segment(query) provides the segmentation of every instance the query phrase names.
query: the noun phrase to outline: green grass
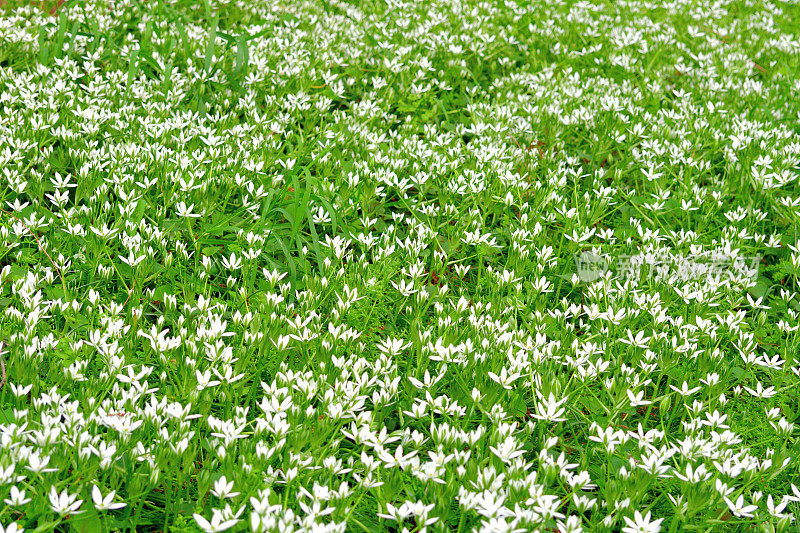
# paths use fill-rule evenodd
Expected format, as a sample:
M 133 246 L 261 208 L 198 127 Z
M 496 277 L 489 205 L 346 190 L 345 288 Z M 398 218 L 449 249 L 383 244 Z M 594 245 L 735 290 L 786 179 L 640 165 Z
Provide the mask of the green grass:
M 639 2 L 341 2 L 67 2 L 59 6 L 8 0 L 0 7 L 0 350 L 7 380 L 0 387 L 0 520 L 3 531 L 381 531 L 634 531 L 634 525 L 662 531 L 790 531 L 796 529 L 800 407 L 798 252 L 798 23 L 790 2 L 649 3 Z M 757 272 L 726 271 L 724 284 L 679 269 L 755 257 Z M 612 266 L 604 278 L 583 279 L 575 256 L 586 252 Z M 622 267 L 632 257 L 645 263 L 638 275 L 628 277 Z

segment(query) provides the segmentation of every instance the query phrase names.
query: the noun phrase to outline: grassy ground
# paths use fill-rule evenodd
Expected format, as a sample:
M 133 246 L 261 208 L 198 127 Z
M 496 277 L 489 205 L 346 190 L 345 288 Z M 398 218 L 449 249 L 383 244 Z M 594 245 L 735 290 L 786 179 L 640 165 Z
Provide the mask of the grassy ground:
M 0 4 L 0 336 L 5 381 L 0 387 L 0 520 L 2 531 L 505 531 L 781 531 L 797 527 L 800 396 L 799 279 L 800 29 L 793 2 L 452 2 L 104 2 L 33 3 L 7 0 Z M 606 268 L 589 271 L 585 259 L 602 260 Z

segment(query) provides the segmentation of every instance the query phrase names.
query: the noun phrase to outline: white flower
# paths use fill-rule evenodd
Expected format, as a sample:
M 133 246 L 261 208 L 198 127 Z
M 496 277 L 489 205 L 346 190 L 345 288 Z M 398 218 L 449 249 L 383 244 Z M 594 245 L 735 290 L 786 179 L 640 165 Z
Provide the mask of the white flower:
M 395 452 L 394 456 L 381 448 L 377 451 L 380 458 L 384 463 L 384 468 L 392 468 L 396 467 L 405 468 L 409 463 L 418 453 L 416 450 L 404 455 L 403 452 L 403 446 L 399 445 Z
M 220 384 L 220 381 L 211 379 L 211 371 L 207 370 L 202 373 L 198 370 L 196 370 L 196 375 L 197 383 L 196 390 L 201 391 L 209 387 L 214 387 Z
M 32 498 L 26 498 L 26 493 L 25 489 L 21 490 L 16 486 L 11 486 L 9 497 L 3 501 L 8 505 L 14 507 L 20 507 L 30 502 Z
M 175 205 L 177 216 L 181 217 L 190 218 L 197 218 L 201 217 L 201 214 L 193 213 L 194 205 L 186 206 L 185 202 L 181 201 Z
M 4 527 L 0 523 L 0 533 L 23 533 L 25 530 L 15 522 L 11 522 L 11 523 Z
M 13 394 L 18 398 L 24 396 L 30 392 L 33 386 L 31 383 L 25 386 L 18 386 L 13 383 L 9 383 Z
M 745 386 L 744 389 L 746 391 L 750 394 L 755 397 L 762 398 L 770 398 L 777 393 L 773 387 L 764 388 L 760 381 L 756 383 L 756 388 L 755 390 Z
M 634 513 L 634 520 L 628 517 L 624 517 L 627 526 L 622 528 L 622 533 L 658 533 L 661 528 L 661 524 L 664 519 L 651 520 L 651 512 L 649 511 L 643 516 L 637 509 Z
M 783 512 L 787 506 L 790 501 L 790 497 L 784 496 L 780 502 L 776 506 L 772 495 L 768 495 L 767 500 L 767 509 L 769 514 L 774 517 L 779 518 L 786 516 Z
M 503 388 L 508 390 L 512 389 L 512 383 L 518 379 L 522 375 L 516 372 L 509 374 L 509 373 L 506 367 L 503 367 L 499 376 L 493 372 L 488 372 L 488 376 L 495 382 L 500 384 Z
M 505 439 L 496 447 L 490 446 L 490 450 L 505 463 L 509 463 L 514 459 L 524 454 L 524 450 L 518 448 L 516 441 L 513 437 L 510 436 Z
M 119 231 L 118 229 L 114 228 L 109 228 L 107 224 L 104 224 L 100 230 L 93 226 L 89 227 L 91 231 L 103 239 L 106 240 L 116 235 Z
M 217 510 L 214 510 L 211 521 L 206 520 L 202 515 L 195 513 L 193 517 L 199 527 L 207 533 L 215 533 L 227 530 L 236 525 L 240 520 L 238 519 L 224 520 L 222 513 Z
M 224 268 L 228 270 L 237 270 L 241 268 L 243 263 L 241 259 L 239 258 L 232 252 L 229 258 L 222 257 L 221 263 Z
M 398 507 L 396 507 L 390 503 L 386 503 L 386 513 L 377 513 L 376 516 L 390 520 L 400 522 L 411 516 L 412 516 L 412 511 L 405 505 L 401 505 Z
M 629 388 L 626 393 L 630 401 L 629 405 L 632 407 L 642 406 L 651 404 L 652 402 L 648 400 L 644 400 L 645 391 L 643 390 L 638 392 L 634 395 L 632 391 Z
M 55 486 L 50 487 L 49 497 L 50 507 L 52 511 L 62 517 L 63 517 L 69 514 L 78 514 L 84 511 L 78 511 L 84 500 L 78 500 L 78 494 L 70 495 L 66 489 L 59 493 L 57 491 Z
M 56 468 L 46 468 L 50 461 L 50 456 L 41 457 L 36 453 L 32 453 L 28 458 L 28 466 L 25 468 L 35 473 L 41 473 L 56 472 L 59 470 Z
M 745 505 L 744 495 L 740 495 L 735 503 L 727 497 L 723 497 L 730 510 L 736 517 L 747 518 L 751 518 L 754 516 L 752 512 L 758 509 L 758 505 Z
M 668 386 L 673 390 L 682 396 L 687 397 L 685 396 L 690 396 L 701 390 L 701 387 L 698 386 L 690 389 L 688 383 L 684 380 L 680 389 L 671 384 Z
M 233 498 L 239 495 L 239 492 L 232 492 L 234 487 L 233 481 L 228 482 L 224 475 L 216 481 L 214 485 L 214 488 L 210 491 L 212 495 L 222 499 L 229 498 Z
M 390 356 L 396 356 L 403 352 L 402 351 L 410 346 L 410 343 L 402 341 L 404 340 L 388 337 L 375 344 L 378 350 Z
M 146 255 L 144 254 L 138 255 L 134 255 L 134 253 L 131 249 L 127 258 L 123 256 L 117 256 L 121 261 L 126 264 L 132 268 L 134 268 L 140 263 L 146 259 Z
M 113 490 L 104 498 L 98 486 L 94 484 L 92 491 L 92 498 L 95 508 L 100 511 L 113 510 L 119 509 L 124 507 L 128 504 L 119 502 L 115 503 L 113 501 L 116 493 Z
M 568 400 L 568 396 L 560 400 L 556 400 L 555 396 L 551 392 L 547 399 L 542 398 L 540 402 L 536 404 L 535 411 L 532 416 L 537 419 L 550 422 L 562 422 L 566 420 L 563 416 L 565 413 L 565 408 L 562 407 L 564 403 Z

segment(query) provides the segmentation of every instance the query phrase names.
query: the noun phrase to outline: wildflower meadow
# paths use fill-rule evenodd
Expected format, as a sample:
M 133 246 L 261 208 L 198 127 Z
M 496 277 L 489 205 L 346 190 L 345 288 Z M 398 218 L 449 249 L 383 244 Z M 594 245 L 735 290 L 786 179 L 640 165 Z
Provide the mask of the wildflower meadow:
M 0 0 L 0 533 L 201 532 L 676 532 L 689 531 L 798 532 L 800 513 L 800 6 L 796 0 L 263 0 Z

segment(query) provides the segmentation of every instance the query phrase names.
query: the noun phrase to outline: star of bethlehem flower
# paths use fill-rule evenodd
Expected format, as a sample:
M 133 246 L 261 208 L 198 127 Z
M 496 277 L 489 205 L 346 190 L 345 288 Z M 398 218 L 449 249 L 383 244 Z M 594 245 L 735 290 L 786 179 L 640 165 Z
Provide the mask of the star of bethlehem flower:
M 23 489 L 21 490 L 15 485 L 11 487 L 9 497 L 4 499 L 4 503 L 12 507 L 21 507 L 31 502 L 31 498 L 26 498 L 26 491 Z
M 92 498 L 94 506 L 97 510 L 102 511 L 114 510 L 124 508 L 128 504 L 121 502 L 113 502 L 116 492 L 113 490 L 104 497 L 101 492 L 101 491 L 97 485 L 93 485 L 92 492 Z
M 640 511 L 635 510 L 633 519 L 623 516 L 626 526 L 622 528 L 622 533 L 658 533 L 661 528 L 661 524 L 664 520 L 663 518 L 655 520 L 652 520 L 650 510 L 643 516 Z
M 84 512 L 79 510 L 84 500 L 78 500 L 78 494 L 69 494 L 68 490 L 65 489 L 59 493 L 55 486 L 50 486 L 49 501 L 51 510 L 60 516 L 63 517 L 69 514 L 78 514 Z
M 225 519 L 221 511 L 214 509 L 211 520 L 209 521 L 205 519 L 202 515 L 195 513 L 193 517 L 198 526 L 206 533 L 216 533 L 228 530 L 241 521 L 238 519 Z
M 16 522 L 12 522 L 4 527 L 0 522 L 0 533 L 22 533 L 26 530 Z
M 223 474 L 214 484 L 214 488 L 210 491 L 212 495 L 222 499 L 228 498 L 230 499 L 234 498 L 240 494 L 239 492 L 233 492 L 234 485 L 233 481 L 228 481 Z
M 735 502 L 726 496 L 724 500 L 733 515 L 742 518 L 751 518 L 755 515 L 752 513 L 758 509 L 758 505 L 750 504 L 752 505 L 745 505 L 744 495 L 740 495 Z

